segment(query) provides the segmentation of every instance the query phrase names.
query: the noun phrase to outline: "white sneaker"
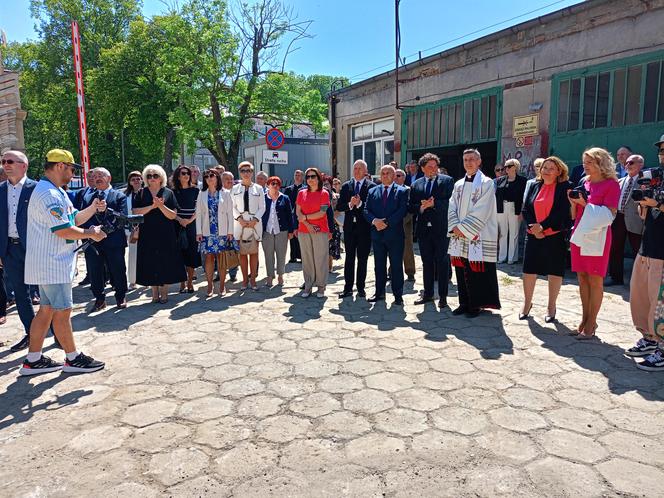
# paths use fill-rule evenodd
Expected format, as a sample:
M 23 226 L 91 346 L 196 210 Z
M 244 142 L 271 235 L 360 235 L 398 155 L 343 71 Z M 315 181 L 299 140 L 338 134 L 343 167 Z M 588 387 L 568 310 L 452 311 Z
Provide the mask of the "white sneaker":
M 308 298 L 311 294 L 312 293 L 308 291 L 304 291 L 301 293 L 301 297 L 304 298 Z
M 316 293 L 316 297 L 319 298 L 324 298 L 325 296 L 325 295 L 324 291 L 319 291 Z

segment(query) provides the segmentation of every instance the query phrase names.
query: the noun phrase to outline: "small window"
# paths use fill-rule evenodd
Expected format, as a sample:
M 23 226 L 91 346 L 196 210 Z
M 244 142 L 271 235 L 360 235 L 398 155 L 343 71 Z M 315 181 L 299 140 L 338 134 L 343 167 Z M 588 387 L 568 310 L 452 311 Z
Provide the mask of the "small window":
M 569 90 L 570 84 L 569 80 L 565 80 L 560 83 L 559 89 L 559 93 L 557 117 L 557 132 L 563 132 L 567 131 L 568 116 L 569 100 Z
M 440 145 L 440 139 L 441 115 L 442 111 L 441 108 L 436 108 L 433 112 L 432 140 L 432 145 Z
M 461 103 L 457 103 L 454 107 L 454 136 L 453 143 L 460 143 L 462 135 L 461 125 L 462 119 L 462 108 Z
M 394 160 L 394 140 L 387 140 L 383 142 L 384 146 L 383 159 L 383 165 L 389 164 L 390 162 Z
M 579 122 L 581 87 L 581 80 L 578 78 L 571 81 L 570 102 L 569 120 L 568 131 L 577 130 L 579 127 Z
M 387 120 L 385 121 L 381 121 L 373 124 L 373 137 L 377 138 L 380 137 L 394 136 L 394 120 Z
M 644 103 L 643 122 L 653 122 L 656 120 L 657 112 L 657 105 L 658 91 L 660 72 L 660 62 L 656 62 L 647 64 L 646 73 L 646 81 Z
M 585 129 L 594 128 L 595 109 L 597 89 L 597 76 L 593 75 L 585 78 L 584 87 L 584 106 L 582 126 Z
M 488 132 L 490 116 L 489 109 L 489 97 L 483 97 L 481 101 L 481 122 L 480 139 L 484 140 L 488 138 Z
M 633 66 L 628 69 L 627 82 L 627 90 L 625 124 L 627 125 L 640 123 L 640 112 L 641 104 L 640 99 L 641 93 L 642 71 L 642 65 Z
M 441 138 L 440 144 L 448 144 L 448 122 L 449 106 L 444 106 L 446 107 L 441 108 L 441 121 L 440 134 Z
M 372 139 L 372 128 L 371 124 L 366 124 L 364 125 L 356 126 L 352 128 L 352 141 L 356 141 L 368 139 Z
M 496 130 L 497 108 L 497 98 L 495 95 L 491 95 L 489 99 L 489 108 L 488 123 L 489 121 L 488 135 L 490 139 L 496 139 Z
M 472 126 L 473 108 L 473 104 L 472 100 L 466 100 L 464 103 L 464 125 L 463 142 L 470 142 L 472 139 Z
M 625 84 L 625 79 L 626 73 L 624 69 L 617 69 L 614 74 L 613 97 L 611 125 L 613 127 L 618 127 L 623 126 L 624 122 Z
M 360 144 L 353 146 L 353 163 L 357 160 L 363 159 L 363 146 Z
M 480 99 L 473 99 L 472 103 L 473 105 L 473 114 L 472 139 L 474 143 L 479 140 L 480 134 Z
M 610 77 L 610 73 L 606 72 L 599 75 L 597 94 L 597 101 L 595 123 L 595 128 L 606 127 L 608 123 L 608 111 L 609 97 Z

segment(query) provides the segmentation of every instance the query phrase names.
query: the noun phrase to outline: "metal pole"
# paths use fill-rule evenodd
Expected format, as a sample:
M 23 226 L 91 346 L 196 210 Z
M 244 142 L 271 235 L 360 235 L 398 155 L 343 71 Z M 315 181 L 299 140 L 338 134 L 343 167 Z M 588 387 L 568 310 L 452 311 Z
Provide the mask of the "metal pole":
M 399 11 L 399 0 L 395 0 L 395 107 L 398 111 L 399 107 L 399 75 L 400 43 Z

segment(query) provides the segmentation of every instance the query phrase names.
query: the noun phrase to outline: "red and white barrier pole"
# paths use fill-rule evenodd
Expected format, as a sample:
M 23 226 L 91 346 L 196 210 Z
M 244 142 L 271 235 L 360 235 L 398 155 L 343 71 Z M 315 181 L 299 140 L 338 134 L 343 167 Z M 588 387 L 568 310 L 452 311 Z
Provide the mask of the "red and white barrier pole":
M 83 167 L 83 185 L 86 185 L 87 174 L 90 167 L 90 162 L 89 157 L 86 119 L 84 95 L 82 66 L 82 62 L 80 44 L 80 39 L 78 23 L 73 20 L 71 24 L 72 34 L 72 42 L 74 62 L 74 67 L 77 98 L 77 109 L 79 125 L 79 130 L 81 157 L 81 164 Z

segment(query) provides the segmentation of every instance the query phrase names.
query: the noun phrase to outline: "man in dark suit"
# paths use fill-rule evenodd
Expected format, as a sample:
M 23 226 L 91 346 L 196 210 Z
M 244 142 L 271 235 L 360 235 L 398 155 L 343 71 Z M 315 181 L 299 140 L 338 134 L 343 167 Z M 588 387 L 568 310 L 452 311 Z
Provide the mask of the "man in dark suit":
M 434 284 L 437 280 L 439 300 L 438 304 L 441 309 L 447 307 L 447 300 L 449 276 L 448 261 L 448 207 L 454 184 L 452 177 L 438 173 L 440 161 L 437 155 L 431 153 L 427 153 L 419 159 L 419 166 L 425 174 L 411 186 L 409 206 L 410 211 L 418 216 L 415 228 L 423 266 L 423 277 L 424 289 L 420 297 L 414 304 L 423 304 L 434 301 Z
M 345 213 L 343 230 L 345 250 L 344 279 L 344 290 L 339 295 L 340 299 L 352 296 L 354 284 L 356 286 L 358 296 L 366 297 L 365 286 L 368 259 L 371 248 L 371 241 L 370 226 L 363 214 L 363 209 L 370 189 L 376 185 L 366 177 L 368 171 L 367 164 L 362 160 L 356 160 L 353 166 L 353 179 L 346 182 L 342 185 L 339 198 L 335 210 Z M 355 267 L 357 259 L 357 274 Z
M 115 293 L 117 307 L 121 309 L 126 308 L 127 277 L 125 259 L 125 250 L 127 243 L 124 230 L 115 230 L 100 242 L 94 243 L 85 250 L 86 265 L 90 279 L 91 290 L 95 298 L 95 302 L 92 311 L 100 311 L 106 307 L 105 290 L 106 277 L 105 266 L 108 271 Z M 121 191 L 111 188 L 111 174 L 106 168 L 94 168 L 94 188 L 87 191 L 82 197 L 80 209 L 84 209 L 91 205 L 95 199 L 106 202 L 106 206 L 116 212 L 127 215 L 127 202 L 126 197 Z M 97 225 L 103 225 L 110 214 L 105 210 L 94 215 L 81 227 L 86 228 Z
M 417 161 L 410 161 L 406 166 L 406 175 L 405 186 L 411 187 L 416 181 L 424 176 L 423 172 L 419 166 Z
M 22 339 L 10 348 L 14 352 L 27 348 L 29 344 L 29 334 L 30 326 L 35 315 L 30 295 L 29 286 L 24 283 L 24 275 L 27 228 L 27 211 L 30 198 L 37 183 L 26 176 L 28 165 L 28 159 L 22 152 L 9 150 L 3 155 L 1 161 L 7 175 L 7 181 L 0 183 L 0 259 L 2 259 L 7 280 L 13 289 L 18 313 L 26 334 Z
M 402 299 L 404 280 L 403 266 L 404 238 L 403 222 L 408 206 L 408 193 L 405 188 L 394 183 L 395 173 L 395 167 L 386 165 L 381 168 L 380 174 L 382 184 L 374 187 L 369 191 L 364 208 L 364 216 L 371 226 L 370 230 L 374 254 L 376 289 L 374 296 L 368 299 L 369 303 L 385 300 L 385 289 L 387 281 L 387 259 L 389 258 L 391 269 L 391 284 L 395 305 L 404 305 Z
M 297 194 L 304 186 L 304 175 L 302 170 L 297 169 L 294 173 L 294 180 L 292 184 L 284 189 L 284 193 L 290 200 L 293 213 L 292 212 L 293 220 L 293 226 L 297 227 L 298 225 L 297 218 L 295 213 Z M 295 263 L 301 260 L 299 241 L 296 236 L 295 236 L 290 239 L 290 254 L 289 263 Z

